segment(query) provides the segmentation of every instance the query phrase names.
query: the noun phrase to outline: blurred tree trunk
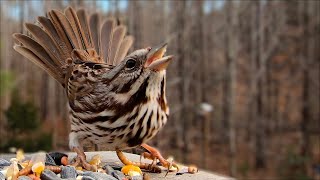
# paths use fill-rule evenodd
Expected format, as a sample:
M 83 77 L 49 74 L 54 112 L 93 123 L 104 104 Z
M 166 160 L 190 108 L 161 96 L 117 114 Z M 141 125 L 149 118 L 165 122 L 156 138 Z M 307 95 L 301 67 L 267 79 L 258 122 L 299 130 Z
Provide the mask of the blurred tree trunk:
M 205 25 L 203 8 L 204 8 L 204 0 L 192 1 L 192 9 L 194 9 L 194 14 L 192 17 L 192 29 L 190 38 L 193 43 L 193 50 L 192 48 L 193 55 L 191 59 L 195 60 L 194 67 L 196 67 L 195 76 L 193 83 L 195 87 L 195 100 L 194 104 L 197 105 L 198 112 L 193 122 L 192 127 L 196 127 L 197 129 L 201 129 L 201 134 L 200 136 L 196 134 L 195 141 L 197 142 L 201 142 L 201 153 L 199 159 L 201 159 L 202 164 L 203 168 L 207 168 L 207 161 L 209 153 L 209 144 L 208 138 L 210 135 L 210 113 L 205 110 L 201 109 L 203 104 L 207 102 L 208 98 L 207 99 L 208 89 L 207 82 L 208 76 L 207 69 L 209 64 L 205 55 L 205 49 L 204 42 L 205 44 L 204 33 L 204 25 Z
M 195 104 L 199 104 L 203 101 L 205 100 L 205 96 L 206 92 L 204 88 L 203 89 L 204 85 L 205 78 L 204 80 L 205 74 L 204 58 L 203 35 L 203 13 L 204 15 L 203 8 L 203 0 L 192 1 L 192 5 L 191 9 L 194 9 L 194 15 L 191 17 L 193 18 L 192 22 L 192 29 L 190 38 L 192 43 L 193 43 L 192 53 L 193 55 L 192 59 L 194 60 L 194 65 L 196 69 L 195 73 L 194 82 L 193 81 L 195 88 Z M 198 70 L 203 69 L 200 71 Z
M 257 107 L 256 112 L 255 118 L 256 116 L 255 122 L 256 120 L 255 134 L 256 138 L 255 139 L 256 154 L 255 161 L 255 167 L 258 168 L 264 168 L 265 166 L 265 128 L 264 121 L 263 96 L 264 88 L 263 90 L 264 84 L 264 76 L 265 72 L 261 71 L 261 76 L 255 77 L 257 82 L 256 97 L 256 103 Z M 265 52 L 264 39 L 264 26 L 263 21 L 264 23 L 263 17 L 264 19 L 263 12 L 263 7 L 260 1 L 255 3 L 257 4 L 256 15 L 257 17 L 256 26 L 258 29 L 257 47 L 258 51 L 255 58 L 258 71 L 259 73 L 264 67 L 263 66 L 265 65 L 263 61 L 263 57 Z
M 250 142 L 254 142 L 255 140 L 255 127 L 254 127 L 256 116 L 256 107 L 257 109 L 255 98 L 256 100 L 256 97 L 257 85 L 255 77 L 257 69 L 256 60 L 257 53 L 256 49 L 257 45 L 256 37 L 253 35 L 256 34 L 256 30 L 257 26 L 256 24 L 258 20 L 256 15 L 257 3 L 251 3 L 251 10 L 250 8 L 251 14 L 251 18 L 252 16 L 250 27 L 251 25 L 251 31 L 250 52 L 250 77 L 249 88 L 250 94 L 248 106 L 249 112 L 249 130 L 252 138 L 250 138 Z
M 141 25 L 142 27 L 142 22 L 140 21 L 138 21 L 138 19 L 142 19 L 142 13 L 141 2 L 139 1 L 129 1 L 128 8 L 129 25 L 129 30 L 130 34 L 132 34 L 135 39 L 132 49 L 137 49 L 142 48 L 142 30 Z
M 181 127 L 176 127 L 178 134 L 175 141 L 178 147 L 182 147 L 179 159 L 182 159 L 183 162 L 187 162 L 187 157 L 188 153 L 187 148 L 188 140 L 188 131 L 190 120 L 190 116 L 189 118 L 187 110 L 188 104 L 189 90 L 186 83 L 187 79 L 187 74 L 186 70 L 187 64 L 185 57 L 185 40 L 184 36 L 186 20 L 185 21 L 186 11 L 186 1 L 172 1 L 172 7 L 176 10 L 172 12 L 172 16 L 176 18 L 172 22 L 171 30 L 172 34 L 176 34 L 176 38 L 175 51 L 177 55 L 178 71 L 178 75 L 181 79 L 179 86 L 179 101 L 181 104 L 181 110 L 178 116 L 177 115 L 178 121 L 175 125 Z M 179 145 L 182 143 L 182 146 Z
M 84 8 L 85 7 L 84 0 L 77 0 L 77 8 Z
M 316 27 L 320 25 L 319 18 L 320 20 L 319 9 L 320 2 L 299 2 L 300 18 L 299 26 L 303 28 L 303 32 L 301 36 L 302 45 L 300 55 L 300 61 L 302 65 L 302 107 L 301 111 L 302 117 L 300 124 L 300 128 L 302 135 L 300 149 L 300 154 L 305 157 L 312 157 L 312 149 L 314 149 L 311 139 L 312 132 L 311 129 L 317 129 L 315 132 L 319 131 L 319 122 L 315 120 L 319 118 L 319 103 L 320 99 L 312 98 L 318 95 L 319 96 L 319 74 L 320 69 L 319 64 L 319 52 L 316 50 L 319 49 L 319 31 Z M 305 161 L 304 166 L 306 173 L 308 169 L 308 165 Z M 318 71 L 318 78 L 316 75 Z M 318 109 L 314 108 L 318 106 Z
M 19 91 L 20 97 L 23 100 L 21 101 L 25 101 L 29 98 L 27 98 L 28 94 L 28 86 L 27 82 L 29 74 L 26 73 L 26 66 L 28 62 L 26 62 L 24 57 L 22 56 L 21 56 L 22 58 L 18 66 L 15 63 L 14 67 L 11 67 L 11 69 L 17 69 L 19 74 L 21 74 L 22 79 L 21 80 L 18 85 L 24 89 L 24 91 Z M 22 0 L 17 3 L 19 3 L 20 13 L 19 15 L 20 33 L 24 33 L 24 24 L 26 13 L 26 2 L 23 0 Z
M 236 63 L 238 47 L 238 35 L 237 37 L 238 29 L 238 14 L 237 12 L 238 8 L 232 1 L 228 1 L 226 5 L 226 21 L 229 28 L 226 33 L 226 41 L 225 39 L 226 45 L 226 68 L 227 72 L 226 75 L 225 90 L 224 88 L 225 96 L 225 103 L 224 117 L 226 122 L 227 122 L 229 150 L 229 154 L 230 174 L 235 177 L 237 168 L 236 163 L 236 138 L 235 115 L 235 109 L 236 103 L 235 99 L 236 85 Z

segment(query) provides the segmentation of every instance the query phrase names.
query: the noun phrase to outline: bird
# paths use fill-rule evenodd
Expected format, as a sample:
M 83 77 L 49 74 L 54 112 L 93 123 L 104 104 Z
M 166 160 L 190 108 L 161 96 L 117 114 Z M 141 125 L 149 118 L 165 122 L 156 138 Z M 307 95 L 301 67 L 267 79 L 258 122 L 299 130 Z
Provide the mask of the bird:
M 168 43 L 163 43 L 157 46 L 143 48 L 129 52 L 134 40 L 133 35 L 128 35 L 126 26 L 119 23 L 112 17 L 103 20 L 100 13 L 94 13 L 90 15 L 83 9 L 76 10 L 69 6 L 64 11 L 52 10 L 48 11 L 47 16 L 39 16 L 36 23 L 24 23 L 29 34 L 14 33 L 13 36 L 17 41 L 13 48 L 19 53 L 31 61 L 52 76 L 65 90 L 68 101 L 68 115 L 70 122 L 69 148 L 77 154 L 73 165 L 79 165 L 88 170 L 95 170 L 97 169 L 88 163 L 82 145 L 83 141 L 88 140 L 97 145 L 103 145 L 109 150 L 115 150 L 122 163 L 134 165 L 144 169 L 157 171 L 156 163 L 149 164 L 131 161 L 125 157 L 122 151 L 128 149 L 141 146 L 146 150 L 145 156 L 155 160 L 159 160 L 162 166 L 169 168 L 177 165 L 166 160 L 157 149 L 147 144 L 163 127 L 167 122 L 169 114 L 169 109 L 166 97 L 166 69 L 173 59 L 173 55 L 165 55 Z

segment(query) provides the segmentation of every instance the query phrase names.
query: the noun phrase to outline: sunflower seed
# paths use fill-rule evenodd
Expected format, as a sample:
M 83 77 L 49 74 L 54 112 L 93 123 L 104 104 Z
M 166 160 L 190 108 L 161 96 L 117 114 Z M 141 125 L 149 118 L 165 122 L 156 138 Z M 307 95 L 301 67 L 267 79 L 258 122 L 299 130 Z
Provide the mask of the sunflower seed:
M 45 166 L 46 165 L 51 165 L 55 166 L 56 164 L 53 158 L 48 154 L 46 154 Z
M 116 170 L 112 172 L 111 175 L 119 180 L 121 180 L 125 178 L 124 172 L 123 174 L 121 171 Z
M 115 171 L 111 166 L 107 165 L 106 165 L 101 168 L 105 170 L 107 174 L 111 175 L 113 171 L 114 172 Z
M 61 160 L 63 157 L 67 157 L 69 156 L 65 154 L 60 152 L 53 152 L 49 153 L 49 157 L 50 155 L 54 161 L 56 165 L 63 165 L 61 164 Z
M 0 172 L 0 180 L 4 180 L 5 179 L 5 175 Z
M 46 169 L 47 170 L 45 170 L 41 173 L 40 178 L 43 180 L 60 180 L 62 179 L 58 177 L 55 173 L 51 171 Z
M 2 167 L 9 166 L 12 164 L 8 161 L 4 159 L 1 159 L 0 157 L 0 169 Z
M 30 177 L 26 176 L 19 176 L 18 180 L 32 180 Z
M 75 178 L 77 177 L 77 173 L 75 168 L 71 166 L 61 166 L 62 170 L 60 174 L 61 174 L 61 178 L 65 179 L 70 178 Z

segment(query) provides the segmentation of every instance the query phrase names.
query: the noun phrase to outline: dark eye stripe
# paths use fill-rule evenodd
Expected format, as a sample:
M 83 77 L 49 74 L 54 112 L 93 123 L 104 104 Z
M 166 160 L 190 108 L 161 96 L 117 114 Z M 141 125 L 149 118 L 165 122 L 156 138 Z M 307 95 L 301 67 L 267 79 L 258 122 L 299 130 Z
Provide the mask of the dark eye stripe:
M 119 89 L 115 90 L 119 93 L 126 93 L 130 91 L 132 84 L 135 84 L 133 83 L 137 81 L 136 80 L 140 77 L 138 76 L 135 77 L 128 82 L 124 85 L 123 85 L 121 89 Z

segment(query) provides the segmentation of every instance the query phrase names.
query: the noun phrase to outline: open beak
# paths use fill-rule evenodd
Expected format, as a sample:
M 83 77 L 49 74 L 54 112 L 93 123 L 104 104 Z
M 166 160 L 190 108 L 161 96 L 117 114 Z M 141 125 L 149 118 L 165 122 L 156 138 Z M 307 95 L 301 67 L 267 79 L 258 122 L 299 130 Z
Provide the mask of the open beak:
M 173 58 L 173 56 L 167 56 L 163 57 L 164 53 L 165 54 L 167 46 L 167 43 L 165 43 L 158 46 L 151 48 L 150 52 L 147 55 L 147 60 L 144 65 L 144 66 L 156 71 L 160 71 L 166 69 L 170 62 Z

